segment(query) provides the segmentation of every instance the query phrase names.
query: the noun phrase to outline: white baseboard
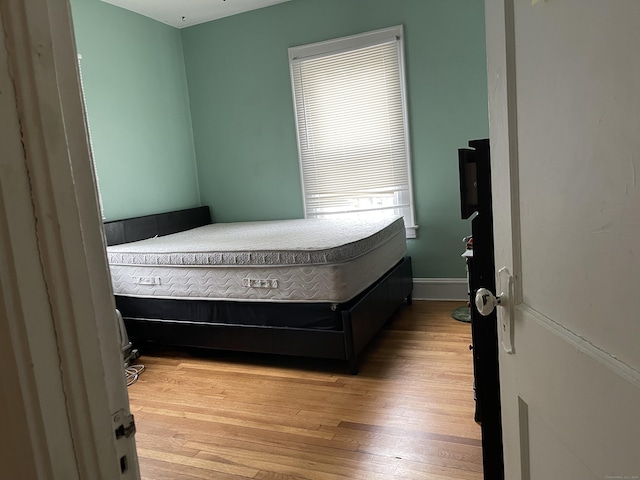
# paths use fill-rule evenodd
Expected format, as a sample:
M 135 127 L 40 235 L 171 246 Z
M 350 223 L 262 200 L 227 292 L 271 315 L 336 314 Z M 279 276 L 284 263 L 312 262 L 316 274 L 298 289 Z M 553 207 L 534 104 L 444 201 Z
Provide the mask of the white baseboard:
M 413 292 L 412 297 L 416 300 L 439 300 L 462 301 L 468 300 L 468 284 L 466 278 L 413 278 Z

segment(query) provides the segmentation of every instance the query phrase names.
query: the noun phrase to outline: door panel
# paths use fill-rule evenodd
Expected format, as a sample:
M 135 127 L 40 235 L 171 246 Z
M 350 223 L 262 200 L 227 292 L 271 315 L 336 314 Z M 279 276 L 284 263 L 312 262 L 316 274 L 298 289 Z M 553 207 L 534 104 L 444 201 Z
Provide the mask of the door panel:
M 518 350 L 510 359 L 515 359 L 518 373 L 517 384 L 517 397 L 527 405 L 530 454 L 531 478 L 549 479 L 554 478 L 592 478 L 559 475 L 572 464 L 577 471 L 584 468 L 597 478 L 618 475 L 640 475 L 640 465 L 637 453 L 639 448 L 640 424 L 637 411 L 640 404 L 640 389 L 629 372 L 619 369 L 601 352 L 583 340 L 566 331 L 560 330 L 554 322 L 537 314 L 526 307 L 522 306 L 517 309 L 516 337 Z M 542 476 L 534 474 L 548 468 L 558 468 L 552 476 Z M 558 448 L 561 444 L 566 452 L 559 456 Z M 567 457 L 569 452 L 574 461 Z
M 529 410 L 529 429 L 531 441 L 533 448 L 530 453 L 531 478 L 561 478 L 587 480 L 595 480 L 599 478 L 592 473 L 581 463 L 579 458 L 573 453 L 569 447 L 555 436 L 554 432 L 542 418 Z
M 517 96 L 520 209 L 522 234 L 522 280 L 525 303 L 552 319 L 560 319 L 567 328 L 595 342 L 625 362 L 640 367 L 640 353 L 635 340 L 640 337 L 640 322 L 627 322 L 623 327 L 607 321 L 613 303 L 617 313 L 626 318 L 637 318 L 640 304 L 634 297 L 640 275 L 640 258 L 636 252 L 640 227 L 640 187 L 637 176 L 640 172 L 640 62 L 636 46 L 640 44 L 640 2 L 633 0 L 606 1 L 602 0 L 549 0 L 536 3 L 518 0 L 515 4 L 515 64 Z
M 640 2 L 629 0 L 486 0 L 488 74 L 496 272 L 505 265 L 514 275 L 513 354 L 500 350 L 500 375 L 506 479 L 571 479 L 640 478 L 639 440 L 640 429 L 640 350 L 636 345 L 640 334 L 640 260 L 636 243 L 640 235 L 640 135 L 640 55 L 636 54 L 640 39 Z M 498 308 L 498 325 L 506 321 L 509 309 Z

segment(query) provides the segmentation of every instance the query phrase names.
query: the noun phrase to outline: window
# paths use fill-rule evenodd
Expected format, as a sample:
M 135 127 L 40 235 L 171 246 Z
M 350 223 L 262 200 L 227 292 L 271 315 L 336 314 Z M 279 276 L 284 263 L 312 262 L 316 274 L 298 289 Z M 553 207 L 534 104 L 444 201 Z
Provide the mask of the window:
M 404 215 L 408 238 L 414 238 L 416 229 L 413 212 L 408 127 L 405 102 L 403 60 L 403 32 L 400 26 L 309 45 L 290 48 L 289 52 L 305 212 L 307 218 L 343 215 L 375 216 Z

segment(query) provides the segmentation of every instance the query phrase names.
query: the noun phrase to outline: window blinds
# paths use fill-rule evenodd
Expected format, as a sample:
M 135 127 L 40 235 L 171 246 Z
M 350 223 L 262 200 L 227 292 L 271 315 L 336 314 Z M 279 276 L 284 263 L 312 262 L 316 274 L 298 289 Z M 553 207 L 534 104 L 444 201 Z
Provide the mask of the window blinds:
M 298 135 L 301 173 L 306 215 L 312 217 L 374 211 L 380 214 L 404 214 L 407 226 L 413 227 L 411 199 L 408 141 L 404 103 L 400 40 L 397 36 L 388 34 L 372 43 L 336 50 L 335 42 L 328 53 L 316 53 L 291 59 L 291 69 Z

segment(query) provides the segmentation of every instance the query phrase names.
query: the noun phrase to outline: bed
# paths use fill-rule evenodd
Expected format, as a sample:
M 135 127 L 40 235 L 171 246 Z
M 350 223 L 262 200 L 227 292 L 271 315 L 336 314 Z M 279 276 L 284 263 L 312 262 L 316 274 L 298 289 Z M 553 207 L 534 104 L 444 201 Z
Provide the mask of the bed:
M 116 303 L 132 341 L 215 349 L 345 360 L 351 373 L 358 373 L 358 355 L 402 303 L 411 304 L 412 280 L 411 259 L 407 256 L 404 224 L 401 217 L 376 222 L 313 219 L 212 224 L 208 206 L 104 223 L 107 251 Z

